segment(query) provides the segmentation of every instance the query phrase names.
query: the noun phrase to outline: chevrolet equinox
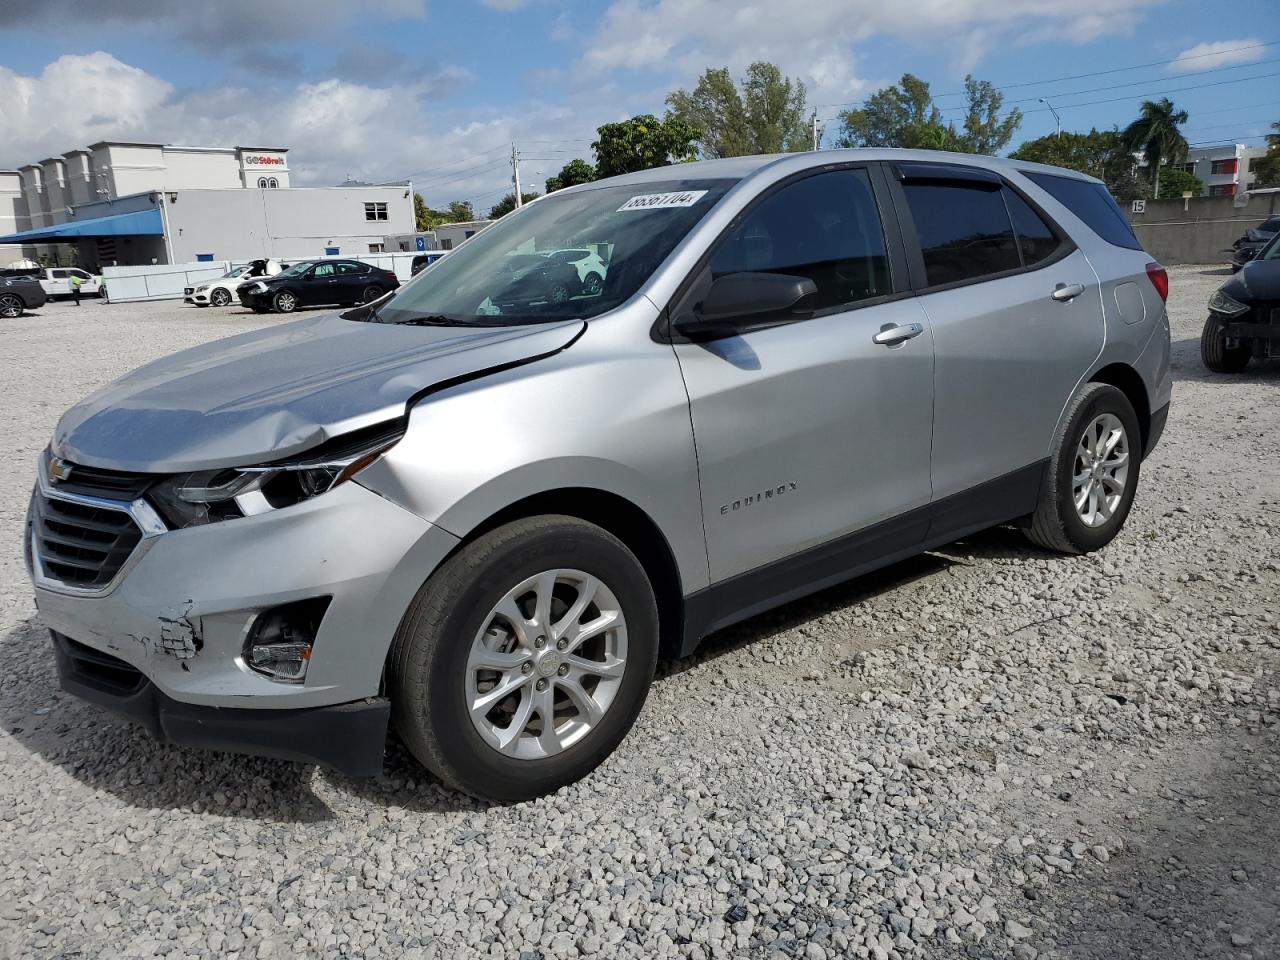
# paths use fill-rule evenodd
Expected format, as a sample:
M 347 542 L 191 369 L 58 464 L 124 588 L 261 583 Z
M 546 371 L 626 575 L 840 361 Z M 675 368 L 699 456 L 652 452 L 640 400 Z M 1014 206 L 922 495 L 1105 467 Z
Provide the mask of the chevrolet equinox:
M 380 772 L 389 728 L 445 783 L 480 797 L 513 801 L 546 793 L 586 775 L 617 747 L 640 712 L 659 656 L 687 656 L 707 633 L 824 587 L 997 524 L 1018 524 L 1040 548 L 1077 554 L 1101 548 L 1119 533 L 1134 500 L 1142 461 L 1162 434 L 1170 397 L 1167 273 L 1143 251 L 1101 182 L 1074 172 L 1012 160 L 901 150 L 854 150 L 692 162 L 559 190 L 505 217 L 397 290 L 347 312 L 317 315 L 196 347 L 137 369 L 66 412 L 41 458 L 26 530 L 28 564 L 65 690 L 133 717 L 161 741 L 319 763 L 356 776 Z M 607 266 L 598 284 L 556 288 L 525 283 L 530 257 L 580 249 Z

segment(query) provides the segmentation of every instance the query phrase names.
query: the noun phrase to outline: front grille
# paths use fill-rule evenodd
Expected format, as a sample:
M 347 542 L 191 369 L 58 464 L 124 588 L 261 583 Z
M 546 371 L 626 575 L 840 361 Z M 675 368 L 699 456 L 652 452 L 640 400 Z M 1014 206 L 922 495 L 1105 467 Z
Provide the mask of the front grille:
M 126 562 L 143 536 L 129 513 L 122 509 L 91 506 L 36 494 L 33 515 L 33 531 L 40 562 L 47 576 L 69 586 L 93 589 L 109 584 Z
M 60 655 L 75 679 L 117 696 L 125 696 L 137 692 L 146 682 L 145 676 L 133 666 L 115 657 L 82 644 L 58 633 L 53 633 L 54 641 Z
M 110 470 L 71 463 L 67 479 L 54 482 L 56 489 L 62 492 L 101 497 L 108 499 L 132 501 L 143 495 L 150 486 L 161 477 L 157 475 Z

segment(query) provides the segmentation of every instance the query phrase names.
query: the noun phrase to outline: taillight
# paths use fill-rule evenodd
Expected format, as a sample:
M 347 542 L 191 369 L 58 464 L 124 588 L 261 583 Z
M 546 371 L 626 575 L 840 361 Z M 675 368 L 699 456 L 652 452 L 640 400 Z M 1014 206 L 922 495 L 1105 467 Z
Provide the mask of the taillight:
M 1167 302 L 1169 287 L 1169 281 L 1166 269 L 1157 262 L 1151 261 L 1146 264 L 1146 272 L 1156 291 L 1163 301 Z

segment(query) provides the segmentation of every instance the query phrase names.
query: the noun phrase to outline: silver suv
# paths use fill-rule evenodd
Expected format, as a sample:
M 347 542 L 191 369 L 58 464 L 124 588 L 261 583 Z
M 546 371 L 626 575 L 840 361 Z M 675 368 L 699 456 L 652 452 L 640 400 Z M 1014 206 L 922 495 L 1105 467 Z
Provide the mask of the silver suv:
M 1120 531 L 1135 495 L 1141 462 L 1163 431 L 1170 395 L 1166 273 L 1144 253 L 1101 183 L 1070 171 L 1006 160 L 931 152 L 864 150 L 729 159 L 656 169 L 559 191 L 502 219 L 389 296 L 346 313 L 317 315 L 188 350 L 135 371 L 65 413 L 41 462 L 27 529 L 31 575 L 67 691 L 130 714 L 163 741 L 323 763 L 356 776 L 380 771 L 388 726 L 444 782 L 479 796 L 507 801 L 539 795 L 586 775 L 615 749 L 639 714 L 659 656 L 687 656 L 708 633 L 826 586 L 996 524 L 1016 523 L 1043 549 L 1080 553 L 1103 547 Z M 584 249 L 609 267 L 597 286 L 555 284 L 556 259 L 530 270 L 531 254 Z

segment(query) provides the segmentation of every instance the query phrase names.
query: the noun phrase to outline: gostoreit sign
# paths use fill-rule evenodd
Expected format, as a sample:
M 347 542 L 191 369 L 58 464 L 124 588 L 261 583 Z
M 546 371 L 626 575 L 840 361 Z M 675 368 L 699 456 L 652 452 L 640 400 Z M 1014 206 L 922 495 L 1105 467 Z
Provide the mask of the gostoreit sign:
M 247 166 L 251 165 L 256 166 L 285 166 L 285 161 L 283 157 L 263 155 L 246 155 L 243 162 Z

